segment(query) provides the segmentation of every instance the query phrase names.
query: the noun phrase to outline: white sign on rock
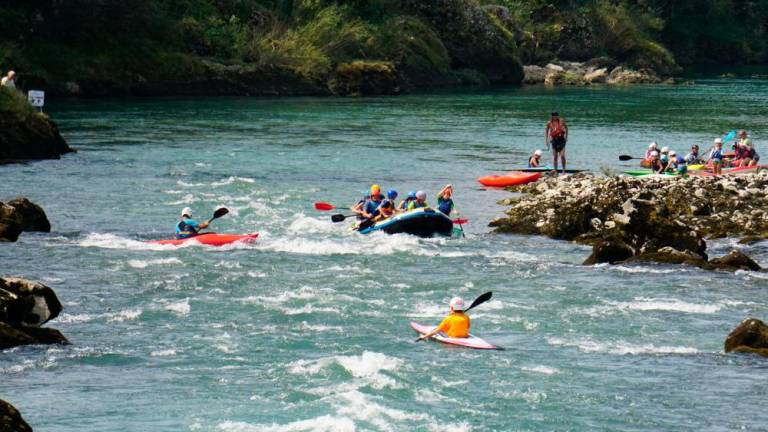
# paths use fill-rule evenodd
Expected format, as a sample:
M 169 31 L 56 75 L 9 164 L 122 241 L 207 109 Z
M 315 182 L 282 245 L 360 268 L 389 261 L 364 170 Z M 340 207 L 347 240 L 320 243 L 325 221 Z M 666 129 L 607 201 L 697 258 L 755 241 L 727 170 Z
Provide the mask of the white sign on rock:
M 38 107 L 42 108 L 44 106 L 45 92 L 36 90 L 30 90 L 28 93 L 28 100 L 30 104 L 34 107 Z

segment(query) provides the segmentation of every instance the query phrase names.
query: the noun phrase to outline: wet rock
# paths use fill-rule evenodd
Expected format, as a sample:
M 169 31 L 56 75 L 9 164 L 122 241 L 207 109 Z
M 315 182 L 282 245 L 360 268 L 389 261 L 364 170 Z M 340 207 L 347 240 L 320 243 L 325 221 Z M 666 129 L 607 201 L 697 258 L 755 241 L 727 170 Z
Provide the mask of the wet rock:
M 742 252 L 737 250 L 734 250 L 722 257 L 713 259 L 709 263 L 720 269 L 729 270 L 745 270 L 758 271 L 763 270 L 761 266 L 748 256 Z
M 25 422 L 16 408 L 6 401 L 0 399 L 0 432 L 32 432 L 32 428 Z
M 592 265 L 600 263 L 608 263 L 615 264 L 626 260 L 632 257 L 635 253 L 634 249 L 618 237 L 601 239 L 598 243 L 593 246 L 592 254 L 584 261 L 583 265 Z
M 584 75 L 584 80 L 590 84 L 595 83 L 603 83 L 607 82 L 608 72 L 606 68 L 602 68 L 595 70 Z
M 724 343 L 724 349 L 726 353 L 730 352 L 745 353 L 754 353 L 768 358 L 768 326 L 763 321 L 753 318 L 748 318 L 741 322 L 727 337 Z
M 356 96 L 367 95 L 394 95 L 400 92 L 397 73 L 393 64 L 389 62 L 354 61 L 347 63 L 342 63 L 338 65 L 328 82 L 328 87 L 332 94 Z
M 739 244 L 746 245 L 751 245 L 762 241 L 766 239 L 767 237 L 759 235 L 749 235 L 751 236 L 746 236 L 742 238 L 738 241 Z
M 652 252 L 644 252 L 636 256 L 630 258 L 626 260 L 626 263 L 641 262 L 653 262 L 667 264 L 684 264 L 702 268 L 707 267 L 707 261 L 702 256 L 689 251 L 681 251 L 671 247 L 664 247 Z
M 42 328 L 41 325 L 57 317 L 64 308 L 52 289 L 42 284 L 19 278 L 3 277 L 0 281 L 0 350 L 20 345 L 62 343 L 68 343 L 67 339 L 57 330 L 49 328 Z
M 607 83 L 616 85 L 637 84 L 656 84 L 662 81 L 656 74 L 655 72 L 648 70 L 639 70 L 625 69 L 624 67 L 618 66 L 611 71 L 607 78 Z
M 551 71 L 546 68 L 534 65 L 527 65 L 523 67 L 524 73 L 524 84 L 543 84 L 547 76 Z
M 0 241 L 15 242 L 22 231 L 35 231 L 50 232 L 51 227 L 46 215 L 42 208 L 25 198 L 17 198 L 6 203 L 0 202 Z

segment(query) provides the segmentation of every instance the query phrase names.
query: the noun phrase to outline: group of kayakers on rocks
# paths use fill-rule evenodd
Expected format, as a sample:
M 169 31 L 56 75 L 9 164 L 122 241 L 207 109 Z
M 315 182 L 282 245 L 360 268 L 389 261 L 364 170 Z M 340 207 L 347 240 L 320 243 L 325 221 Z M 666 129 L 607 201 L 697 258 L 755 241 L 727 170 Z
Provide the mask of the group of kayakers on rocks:
M 722 167 L 743 168 L 757 166 L 760 157 L 746 131 L 742 130 L 735 134 L 738 138 L 733 145 L 733 152 L 727 152 L 723 150 L 724 142 L 729 141 L 729 134 L 724 138 L 716 138 L 711 148 L 702 155 L 698 144 L 692 145 L 690 152 L 683 156 L 665 146 L 660 148 L 656 142 L 650 143 L 646 152 L 645 157 L 641 163 L 643 167 L 650 168 L 656 173 L 676 173 L 682 175 L 687 173 L 688 167 L 696 165 L 703 165 L 710 168 L 714 175 L 722 174 Z

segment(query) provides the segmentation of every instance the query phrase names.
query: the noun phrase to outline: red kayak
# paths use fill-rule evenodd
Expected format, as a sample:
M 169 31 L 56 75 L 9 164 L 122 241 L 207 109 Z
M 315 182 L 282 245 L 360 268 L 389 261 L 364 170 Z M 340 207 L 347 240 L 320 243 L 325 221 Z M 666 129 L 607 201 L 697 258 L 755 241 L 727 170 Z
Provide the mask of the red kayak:
M 216 246 L 221 246 L 237 242 L 246 243 L 251 243 L 256 241 L 256 239 L 259 235 L 258 233 L 246 234 L 227 234 L 205 233 L 199 235 L 183 239 L 172 239 L 148 241 L 148 243 L 166 245 L 181 245 L 190 242 L 194 242 L 205 245 Z
M 768 170 L 768 165 L 754 165 L 756 166 L 745 167 L 727 168 L 723 168 L 721 175 L 742 175 L 746 174 L 759 173 L 763 171 Z M 705 176 L 715 176 L 711 171 L 703 171 L 698 175 Z
M 478 178 L 477 181 L 486 186 L 499 187 L 503 187 L 515 185 L 523 185 L 538 180 L 541 176 L 541 172 L 525 172 L 515 171 L 504 175 L 491 175 Z

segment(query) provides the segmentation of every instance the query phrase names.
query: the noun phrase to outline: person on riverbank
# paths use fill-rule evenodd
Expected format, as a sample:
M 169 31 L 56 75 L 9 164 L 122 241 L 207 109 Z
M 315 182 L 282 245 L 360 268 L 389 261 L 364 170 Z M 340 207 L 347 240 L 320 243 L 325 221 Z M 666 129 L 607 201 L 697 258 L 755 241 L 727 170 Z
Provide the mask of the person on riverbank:
M 702 164 L 705 162 L 702 159 L 699 154 L 699 144 L 695 144 L 691 146 L 691 151 L 685 157 L 685 161 L 687 165 Z
M 528 168 L 536 168 L 540 167 L 541 163 L 542 150 L 538 149 L 534 151 L 534 153 L 529 157 L 528 162 Z
M 15 71 L 12 70 L 7 73 L 7 75 L 0 80 L 0 85 L 12 89 L 16 89 L 15 81 L 16 79 L 16 75 Z
M 436 335 L 437 333 L 442 332 L 449 338 L 468 338 L 471 322 L 469 316 L 464 313 L 465 305 L 463 300 L 459 297 L 455 297 L 451 299 L 449 304 L 450 312 L 434 330 L 419 337 L 419 340 L 426 340 Z
M 644 160 L 651 160 L 651 154 L 658 149 L 658 145 L 655 141 L 650 143 L 646 152 Z
M 720 175 L 722 172 L 723 156 L 722 145 L 723 147 L 723 142 L 721 138 L 717 138 L 714 142 L 714 147 L 710 155 L 710 161 L 713 167 L 713 175 Z
M 427 198 L 426 192 L 420 190 L 416 192 L 416 199 L 410 202 L 407 209 L 408 211 L 420 208 L 425 208 L 429 207 L 426 201 L 426 196 Z
M 447 184 L 437 195 L 437 209 L 448 217 L 454 209 L 454 201 L 452 200 L 453 188 L 451 184 Z
M 664 165 L 660 159 L 659 151 L 652 151 L 650 157 L 650 167 L 654 173 L 662 173 L 664 170 Z
M 181 213 L 181 221 L 178 222 L 176 226 L 176 233 L 175 235 L 176 239 L 184 239 L 198 235 L 200 230 L 208 227 L 208 222 L 199 223 L 192 218 L 192 211 L 189 207 L 185 207 Z
M 565 149 L 568 137 L 568 128 L 566 122 L 562 119 L 560 117 L 558 112 L 552 112 L 551 117 L 546 126 L 545 133 L 545 144 L 548 149 L 552 148 L 553 156 L 553 168 L 555 172 L 557 172 L 558 166 L 558 155 L 562 164 L 563 173 L 565 173 L 566 167 L 566 162 Z
M 677 156 L 676 151 L 672 150 L 670 150 L 667 156 L 667 159 L 666 164 L 664 167 L 664 171 L 667 172 L 676 172 L 678 167 L 678 160 Z

